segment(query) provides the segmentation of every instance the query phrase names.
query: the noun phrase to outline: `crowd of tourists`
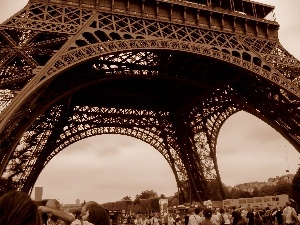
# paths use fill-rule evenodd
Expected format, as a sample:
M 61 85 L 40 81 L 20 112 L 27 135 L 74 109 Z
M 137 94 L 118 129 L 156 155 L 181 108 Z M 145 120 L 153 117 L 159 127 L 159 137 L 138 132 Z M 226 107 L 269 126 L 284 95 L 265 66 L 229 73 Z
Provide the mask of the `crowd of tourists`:
M 283 208 L 279 208 L 271 209 L 267 207 L 258 209 L 249 207 L 245 209 L 235 207 L 223 209 L 216 208 L 216 209 L 209 208 L 202 210 L 199 208 L 194 209 L 190 212 L 185 214 L 175 213 L 169 213 L 168 218 L 166 219 L 162 218 L 159 213 L 155 213 L 149 217 L 144 214 L 139 214 L 132 216 L 130 220 L 126 223 L 137 225 L 161 225 L 165 224 L 170 225 L 300 225 L 300 214 L 298 215 L 295 209 L 291 205 L 290 203 L 286 203 L 286 206 Z
M 68 213 L 61 210 L 59 202 L 55 199 L 49 199 L 38 202 L 33 201 L 28 194 L 23 192 L 11 191 L 5 193 L 0 196 L 0 225 L 112 225 L 107 211 L 96 202 L 90 201 L 81 207 L 80 211 L 72 213 Z M 203 210 L 196 208 L 190 212 L 185 214 L 169 213 L 167 217 L 162 218 L 159 212 L 154 213 L 150 216 L 142 214 L 131 215 L 126 223 L 136 225 L 300 225 L 300 213 L 299 216 L 295 210 L 288 201 L 284 208 L 276 208 L 272 210 L 267 207 L 263 209 L 254 209 L 250 207 L 246 209 L 232 207 L 224 209 L 215 209 L 207 208 Z
M 4 193 L 0 197 L 0 225 L 110 225 L 110 219 L 107 211 L 103 208 L 97 203 L 93 201 L 87 202 L 81 209 L 80 213 L 73 213 L 75 214 L 64 212 L 60 207 L 60 203 L 55 199 L 51 199 L 45 200 L 38 202 L 33 201 L 30 196 L 23 192 L 12 191 Z

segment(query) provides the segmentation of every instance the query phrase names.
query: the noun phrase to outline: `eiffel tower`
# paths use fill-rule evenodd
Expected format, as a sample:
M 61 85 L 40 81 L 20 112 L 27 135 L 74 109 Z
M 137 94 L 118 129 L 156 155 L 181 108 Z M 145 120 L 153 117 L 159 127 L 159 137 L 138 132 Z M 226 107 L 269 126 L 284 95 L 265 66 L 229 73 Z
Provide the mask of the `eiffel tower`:
M 30 0 L 24 8 L 0 25 L 0 186 L 0 190 L 16 189 L 30 193 L 39 175 L 51 159 L 68 146 L 85 138 L 105 134 L 121 134 L 139 139 L 149 144 L 162 154 L 172 170 L 177 183 L 180 202 L 203 201 L 217 195 L 221 198 L 225 197 L 217 162 L 216 145 L 219 132 L 225 121 L 235 113 L 243 110 L 266 122 L 300 151 L 300 62 L 281 45 L 278 36 L 279 24 L 266 18 L 274 10 L 273 6 L 247 0 L 41 0 Z

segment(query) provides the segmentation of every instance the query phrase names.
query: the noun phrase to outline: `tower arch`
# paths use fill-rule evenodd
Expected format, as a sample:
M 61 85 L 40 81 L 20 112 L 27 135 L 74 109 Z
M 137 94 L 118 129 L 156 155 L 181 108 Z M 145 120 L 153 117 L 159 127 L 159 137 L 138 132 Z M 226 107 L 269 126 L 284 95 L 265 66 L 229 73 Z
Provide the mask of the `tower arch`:
M 264 19 L 272 7 L 266 5 L 258 7 L 254 2 L 249 3 L 249 10 L 241 13 L 241 8 L 230 9 L 227 4 L 223 10 L 204 4 L 196 4 L 192 2 L 177 2 L 174 7 L 172 2 L 141 2 L 131 1 L 127 8 L 120 3 L 109 5 L 102 2 L 85 0 L 80 3 L 74 0 L 60 1 L 31 0 L 25 8 L 1 25 L 1 35 L 3 51 L 9 53 L 1 55 L 1 88 L 10 90 L 6 96 L 9 100 L 2 99 L 4 109 L 0 115 L 0 156 L 1 160 L 0 172 L 4 190 L 8 181 L 17 188 L 29 191 L 44 165 L 61 149 L 95 130 L 108 128 L 120 132 L 140 131 L 149 136 L 141 138 L 146 142 L 159 140 L 165 156 L 177 177 L 178 186 L 182 197 L 200 201 L 210 198 L 209 187 L 210 182 L 218 182 L 220 195 L 224 197 L 220 175 L 218 170 L 216 152 L 216 143 L 219 131 L 225 120 L 237 111 L 244 110 L 266 121 L 283 134 L 299 152 L 298 106 L 299 100 L 298 70 L 300 62 L 289 54 L 279 42 L 277 37 L 278 23 Z M 185 174 L 185 179 L 180 180 L 179 175 Z M 258 13 L 250 10 L 257 7 Z

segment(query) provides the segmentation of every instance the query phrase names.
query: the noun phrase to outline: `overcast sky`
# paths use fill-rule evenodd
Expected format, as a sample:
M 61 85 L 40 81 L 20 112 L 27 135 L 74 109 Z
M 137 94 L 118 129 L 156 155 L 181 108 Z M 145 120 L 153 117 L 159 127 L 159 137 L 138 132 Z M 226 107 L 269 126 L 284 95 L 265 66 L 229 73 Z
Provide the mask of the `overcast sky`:
M 101 203 L 119 200 L 128 195 L 133 199 L 144 190 L 153 190 L 159 194 L 172 195 L 177 191 L 176 183 L 171 169 L 160 153 L 146 143 L 129 137 L 117 135 L 102 135 L 80 141 L 65 149 L 51 160 L 38 179 L 36 186 L 44 187 L 44 198 L 57 198 L 63 203 L 75 203 L 75 199 L 86 200 L 94 200 Z M 242 183 L 254 181 L 266 181 L 271 177 L 285 175 L 287 168 L 291 173 L 295 173 L 300 162 L 300 154 L 274 130 L 266 124 L 251 115 L 244 112 L 240 112 L 228 119 L 222 128 L 219 136 L 217 150 L 219 167 L 222 179 L 225 184 L 231 186 Z M 280 23 L 279 39 L 285 48 L 300 60 L 300 47 L 299 43 L 300 31 L 300 0 L 257 0 L 259 2 L 275 6 L 275 18 Z M 0 0 L 0 22 L 4 21 L 26 5 L 27 0 Z

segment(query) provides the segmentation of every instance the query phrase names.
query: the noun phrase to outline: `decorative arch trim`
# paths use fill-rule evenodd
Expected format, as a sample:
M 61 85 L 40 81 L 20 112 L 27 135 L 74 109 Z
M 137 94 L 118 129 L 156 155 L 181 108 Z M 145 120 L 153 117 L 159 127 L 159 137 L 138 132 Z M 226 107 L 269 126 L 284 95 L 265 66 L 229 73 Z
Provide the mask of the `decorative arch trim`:
M 54 77 L 68 68 L 72 67 L 89 59 L 109 54 L 127 51 L 146 50 L 160 50 L 181 51 L 200 55 L 216 59 L 247 70 L 260 76 L 279 86 L 295 95 L 295 96 L 300 97 L 299 91 L 297 87 L 273 69 L 268 68 L 264 63 L 260 63 L 260 67 L 255 61 L 256 57 L 249 55 L 248 59 L 239 58 L 226 51 L 218 50 L 214 47 L 209 45 L 178 41 L 176 40 L 159 40 L 155 39 L 151 40 L 143 40 L 139 39 L 137 40 L 120 40 L 107 42 L 103 42 L 85 46 L 63 53 L 59 56 L 51 66 L 43 69 L 43 75 L 40 79 L 40 82 Z

